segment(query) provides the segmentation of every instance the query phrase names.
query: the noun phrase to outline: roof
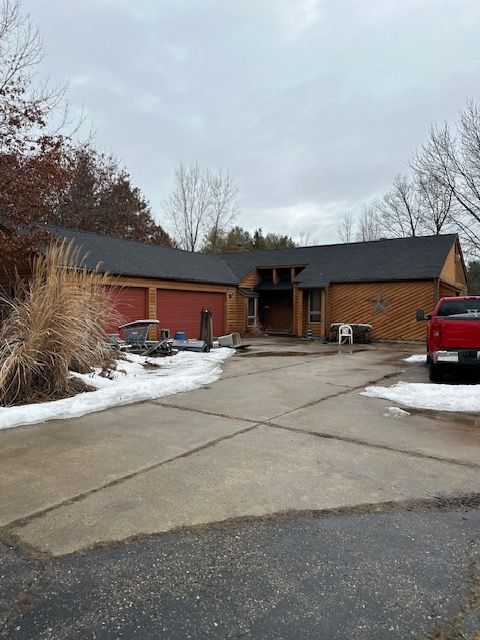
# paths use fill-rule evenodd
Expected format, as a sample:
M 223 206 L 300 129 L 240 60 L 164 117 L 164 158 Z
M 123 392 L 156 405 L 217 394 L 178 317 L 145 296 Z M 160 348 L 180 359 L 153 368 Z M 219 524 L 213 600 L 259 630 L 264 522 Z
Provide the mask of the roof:
M 389 239 L 365 242 L 296 248 L 221 254 L 223 258 L 240 282 L 256 267 L 271 266 L 305 265 L 304 269 L 298 274 L 296 281 L 300 288 L 322 288 L 332 283 L 413 280 L 430 279 L 439 277 L 452 246 L 457 238 L 456 234 Z
M 47 225 L 46 229 L 59 237 L 74 240 L 75 244 L 81 249 L 82 256 L 86 255 L 83 263 L 88 267 L 95 268 L 98 264 L 100 270 L 115 275 L 119 275 L 161 279 L 200 282 L 205 283 L 234 285 L 239 281 L 219 255 L 208 255 L 170 248 L 159 245 L 143 243 L 95 233 Z
M 296 281 L 300 288 L 322 288 L 334 283 L 417 280 L 438 278 L 453 244 L 457 238 L 456 234 L 389 239 L 365 242 L 258 251 L 254 251 L 208 255 L 118 238 L 101 234 L 51 226 L 46 229 L 58 236 L 73 239 L 86 256 L 84 263 L 89 267 L 100 265 L 100 270 L 119 275 L 229 285 L 239 284 L 256 267 L 305 266 L 297 276 Z

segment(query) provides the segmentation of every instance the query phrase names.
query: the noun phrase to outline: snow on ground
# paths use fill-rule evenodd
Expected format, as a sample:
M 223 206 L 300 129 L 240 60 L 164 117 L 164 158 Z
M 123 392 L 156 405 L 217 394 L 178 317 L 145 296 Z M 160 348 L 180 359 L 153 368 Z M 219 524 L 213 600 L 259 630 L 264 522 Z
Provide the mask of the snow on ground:
M 159 365 L 158 367 L 146 368 L 142 366 L 146 358 L 128 353 L 128 360 L 119 360 L 112 380 L 99 376 L 99 371 L 85 375 L 73 373 L 91 386 L 96 387 L 95 391 L 81 393 L 71 397 L 54 401 L 12 407 L 0 408 L 0 429 L 41 422 L 52 419 L 61 419 L 77 417 L 90 413 L 112 407 L 165 396 L 192 390 L 215 381 L 219 378 L 222 370 L 220 365 L 235 351 L 227 348 L 219 348 L 207 353 L 181 352 L 174 356 L 162 358 L 147 358 L 148 362 Z
M 384 414 L 385 417 L 392 417 L 397 418 L 411 415 L 411 414 L 404 410 L 398 407 L 397 407 L 392 406 L 387 408 L 385 413 Z
M 399 382 L 390 387 L 370 386 L 359 394 L 366 396 L 386 399 L 409 407 L 445 411 L 468 412 L 480 412 L 480 387 L 476 385 L 458 385 Z
M 426 361 L 426 355 L 424 354 L 416 354 L 414 355 L 413 355 L 403 359 L 405 362 L 414 363 L 425 363 Z

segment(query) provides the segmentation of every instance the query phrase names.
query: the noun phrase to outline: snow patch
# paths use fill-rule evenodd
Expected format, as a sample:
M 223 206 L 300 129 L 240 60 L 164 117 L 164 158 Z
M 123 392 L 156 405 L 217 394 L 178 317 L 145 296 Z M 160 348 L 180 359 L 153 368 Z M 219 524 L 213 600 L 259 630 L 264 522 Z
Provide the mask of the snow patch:
M 426 355 L 424 354 L 415 354 L 403 359 L 405 362 L 414 363 L 425 363 L 426 361 Z
M 478 385 L 458 385 L 399 382 L 390 387 L 372 386 L 367 387 L 360 395 L 390 400 L 408 407 L 443 411 L 462 412 L 480 412 L 480 394 Z
M 392 406 L 387 408 L 385 413 L 383 415 L 386 417 L 391 417 L 398 418 L 411 415 L 410 413 L 398 407 Z
M 128 354 L 127 360 L 118 360 L 112 379 L 101 377 L 99 369 L 90 374 L 71 373 L 89 385 L 95 387 L 95 391 L 81 393 L 68 398 L 42 403 L 0 408 L 0 430 L 55 419 L 65 419 L 77 417 L 116 406 L 124 405 L 140 401 L 162 397 L 192 390 L 204 385 L 215 382 L 220 377 L 224 360 L 233 354 L 234 350 L 226 348 L 220 348 L 207 353 L 180 352 L 176 356 L 161 358 L 149 358 Z M 147 361 L 155 366 L 146 368 L 142 365 Z

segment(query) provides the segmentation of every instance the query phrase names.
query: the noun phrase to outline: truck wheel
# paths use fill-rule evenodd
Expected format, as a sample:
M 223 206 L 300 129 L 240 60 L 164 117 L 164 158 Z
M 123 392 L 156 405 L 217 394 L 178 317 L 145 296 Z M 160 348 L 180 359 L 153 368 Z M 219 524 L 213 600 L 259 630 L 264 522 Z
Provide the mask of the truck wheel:
M 438 364 L 430 363 L 429 368 L 429 377 L 430 381 L 435 382 L 441 382 L 443 381 L 444 373 L 442 366 Z

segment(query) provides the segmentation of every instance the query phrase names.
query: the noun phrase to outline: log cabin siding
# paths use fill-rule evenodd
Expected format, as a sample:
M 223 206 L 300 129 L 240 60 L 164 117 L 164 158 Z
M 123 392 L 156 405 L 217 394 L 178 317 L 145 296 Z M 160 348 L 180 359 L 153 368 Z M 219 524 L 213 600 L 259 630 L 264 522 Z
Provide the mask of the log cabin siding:
M 254 289 L 261 281 L 261 276 L 256 268 L 250 272 L 246 277 L 241 280 L 239 286 L 243 288 Z
M 324 317 L 322 311 L 322 309 L 324 314 L 324 306 L 322 303 L 323 294 L 323 290 L 318 290 L 320 292 L 320 302 L 321 306 L 320 309 L 321 313 L 319 322 L 310 322 L 310 291 L 318 291 L 316 290 L 306 290 L 304 292 L 304 297 L 305 331 L 309 328 L 313 337 L 325 337 L 324 326 Z
M 293 294 L 294 316 L 294 331 L 295 335 L 300 336 L 304 335 L 304 328 L 305 330 L 304 321 L 305 317 L 304 312 L 304 291 L 295 286 L 294 285 Z
M 347 284 L 332 284 L 328 291 L 329 322 L 364 323 L 373 325 L 373 339 L 411 340 L 423 340 L 425 336 L 425 326 L 421 323 L 416 322 L 416 310 L 421 307 L 428 313 L 432 312 L 435 305 L 435 297 L 436 289 L 434 280 L 421 281 L 382 282 Z M 386 313 L 375 309 L 375 305 L 377 300 L 386 304 Z
M 440 275 L 441 280 L 445 281 L 445 283 L 454 285 L 465 295 L 468 291 L 468 287 L 467 280 L 459 243 L 456 241 L 453 245 L 448 255 Z
M 237 332 L 243 335 L 247 330 L 247 297 L 237 290 L 227 292 L 226 326 L 226 333 Z

